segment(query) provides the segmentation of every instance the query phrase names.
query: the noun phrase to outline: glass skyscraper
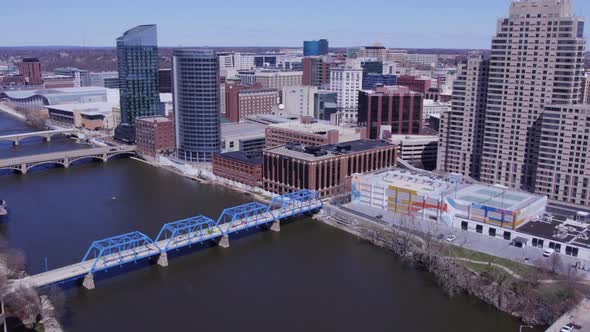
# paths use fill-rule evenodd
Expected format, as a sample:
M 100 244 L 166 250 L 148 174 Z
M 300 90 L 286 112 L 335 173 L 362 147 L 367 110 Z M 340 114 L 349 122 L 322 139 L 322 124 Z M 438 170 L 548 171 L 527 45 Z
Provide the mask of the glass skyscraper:
M 321 40 L 308 41 L 304 41 L 303 50 L 304 48 L 304 56 L 315 56 L 324 55 L 328 54 L 329 50 L 329 45 L 328 40 L 324 39 L 319 39 Z
M 176 131 L 177 153 L 178 157 L 189 162 L 210 162 L 214 154 L 220 153 L 221 148 L 220 141 L 220 92 L 219 63 L 217 55 L 213 50 L 203 49 L 178 49 L 173 51 L 173 93 L 176 122 Z
M 134 130 L 136 117 L 152 116 L 161 114 L 161 110 L 159 94 L 159 62 L 157 42 L 157 25 L 142 25 L 129 30 L 117 39 L 117 54 L 119 81 L 121 116 L 121 124 L 117 129 L 115 134 L 117 138 L 127 141 L 134 141 Z

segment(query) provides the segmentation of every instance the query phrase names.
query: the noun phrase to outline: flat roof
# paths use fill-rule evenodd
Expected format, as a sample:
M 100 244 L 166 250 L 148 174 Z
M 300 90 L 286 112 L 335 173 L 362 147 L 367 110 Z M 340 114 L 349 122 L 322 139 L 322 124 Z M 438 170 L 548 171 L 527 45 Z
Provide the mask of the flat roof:
M 443 178 L 432 176 L 428 176 L 407 170 L 403 169 L 391 169 L 386 171 L 371 174 L 363 175 L 360 177 L 370 184 L 380 186 L 393 186 L 410 190 L 417 192 L 419 195 L 423 195 L 434 198 L 439 198 L 446 192 L 454 188 L 454 184 Z
M 518 228 L 517 231 L 526 234 L 554 241 L 578 246 L 588 248 L 590 249 L 590 225 L 569 221 L 562 221 L 553 219 L 551 220 L 541 220 L 531 221 Z
M 236 161 L 252 165 L 261 165 L 263 161 L 263 157 L 261 153 L 255 154 L 249 154 L 242 151 L 234 151 L 236 152 L 231 152 L 220 154 L 219 157 Z
M 258 123 L 249 123 L 251 122 L 237 123 L 230 122 L 228 123 L 221 123 L 221 135 L 222 139 L 231 137 L 240 136 L 260 136 L 264 137 L 266 125 Z
M 48 89 L 26 90 L 8 90 L 4 91 L 6 95 L 10 98 L 15 99 L 26 99 L 35 96 L 41 96 L 46 97 L 50 99 L 57 96 L 66 95 L 74 95 L 97 94 L 104 94 L 106 97 L 107 89 L 102 87 L 81 87 L 77 88 L 66 88 Z
M 494 186 L 479 184 L 473 184 L 462 188 L 457 191 L 455 201 L 468 205 L 473 204 L 477 204 L 504 210 L 509 210 L 514 211 L 532 203 L 543 197 L 543 196 L 525 192 Z
M 172 120 L 166 117 L 160 116 L 153 116 L 151 117 L 143 117 L 137 118 L 137 121 L 156 122 L 162 123 L 167 122 L 172 122 Z
M 296 144 L 292 146 L 286 145 L 273 148 L 266 150 L 266 151 L 289 157 L 310 161 L 314 161 L 331 158 L 337 156 L 370 150 L 382 147 L 391 147 L 393 145 L 386 141 L 380 140 L 371 140 L 363 139 L 342 143 L 313 147 L 305 146 L 300 144 Z M 316 150 L 318 152 L 323 152 L 323 155 L 315 155 Z

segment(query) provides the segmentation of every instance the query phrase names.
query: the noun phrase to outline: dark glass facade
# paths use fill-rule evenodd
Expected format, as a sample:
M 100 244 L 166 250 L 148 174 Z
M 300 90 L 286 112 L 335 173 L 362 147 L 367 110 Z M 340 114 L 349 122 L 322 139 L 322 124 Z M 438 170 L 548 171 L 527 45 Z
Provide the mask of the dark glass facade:
M 304 56 L 314 56 L 325 55 L 329 53 L 329 44 L 328 40 L 324 39 L 319 39 L 321 40 L 308 41 L 304 41 L 303 47 L 304 51 Z
M 386 86 L 395 86 L 397 83 L 397 76 L 390 74 L 386 75 L 382 74 L 369 73 L 371 74 L 363 75 L 363 81 L 362 85 L 364 89 L 370 90 L 375 89 L 375 87 L 379 85 Z
M 174 105 L 177 128 L 176 134 L 177 150 L 178 157 L 189 162 L 211 162 L 213 155 L 221 152 L 220 135 L 220 89 L 219 66 L 218 58 L 213 50 L 201 49 L 179 49 L 173 51 L 173 79 L 174 83 L 173 90 Z
M 129 30 L 117 39 L 117 55 L 119 79 L 121 118 L 121 123 L 126 124 L 130 127 L 134 127 L 136 118 L 140 117 L 160 115 L 161 111 L 159 92 L 159 63 L 157 41 L 157 25 L 142 25 Z

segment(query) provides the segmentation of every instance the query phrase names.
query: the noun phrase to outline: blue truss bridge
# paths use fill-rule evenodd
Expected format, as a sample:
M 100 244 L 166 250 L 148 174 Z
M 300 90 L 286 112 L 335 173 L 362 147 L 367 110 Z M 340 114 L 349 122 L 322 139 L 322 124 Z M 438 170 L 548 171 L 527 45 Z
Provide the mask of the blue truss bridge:
M 229 238 L 230 234 L 265 225 L 269 225 L 271 230 L 280 231 L 280 220 L 306 213 L 320 210 L 323 206 L 318 193 L 308 190 L 301 190 L 279 196 L 274 197 L 268 205 L 255 202 L 224 209 L 216 221 L 202 215 L 165 224 L 154 240 L 138 231 L 99 240 L 93 242 L 83 258 L 81 262 L 27 277 L 14 282 L 25 282 L 35 287 L 41 287 L 73 280 L 84 278 L 83 286 L 89 289 L 94 289 L 94 273 L 151 257 L 156 258 L 158 265 L 168 266 L 167 252 L 203 242 L 213 240 L 218 241 L 219 245 L 225 248 L 229 247 Z

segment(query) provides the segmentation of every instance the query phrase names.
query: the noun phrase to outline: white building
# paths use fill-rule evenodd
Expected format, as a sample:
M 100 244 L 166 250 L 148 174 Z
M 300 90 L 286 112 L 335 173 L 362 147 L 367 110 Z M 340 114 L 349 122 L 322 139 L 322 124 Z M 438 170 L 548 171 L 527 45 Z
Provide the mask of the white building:
M 281 90 L 285 87 L 302 86 L 303 71 L 270 71 L 266 70 L 264 71 L 257 71 L 255 74 L 255 82 L 261 84 L 265 88 L 270 88 L 274 89 Z
M 285 116 L 292 116 L 297 117 L 310 116 L 314 117 L 314 105 L 315 95 L 319 88 L 315 86 L 295 86 L 293 87 L 285 87 L 282 91 L 282 102 L 284 109 L 280 112 Z
M 418 168 L 429 170 L 434 170 L 436 167 L 439 136 L 433 135 L 393 135 L 391 138 L 391 142 L 398 147 L 398 155 L 400 158 Z M 390 125 L 388 129 L 391 129 Z
M 330 90 L 338 93 L 337 102 L 338 107 L 343 116 L 343 122 L 348 123 L 357 123 L 358 101 L 359 92 L 362 88 L 363 70 L 361 69 L 348 67 L 332 68 L 331 71 Z
M 433 115 L 438 115 L 439 116 L 443 114 L 443 113 L 451 110 L 451 106 L 449 103 L 435 102 L 434 100 L 428 99 L 424 99 L 423 110 L 423 120 L 427 120 Z
M 251 70 L 255 68 L 255 56 L 254 54 L 244 53 L 240 53 L 239 60 L 239 66 L 238 70 Z

